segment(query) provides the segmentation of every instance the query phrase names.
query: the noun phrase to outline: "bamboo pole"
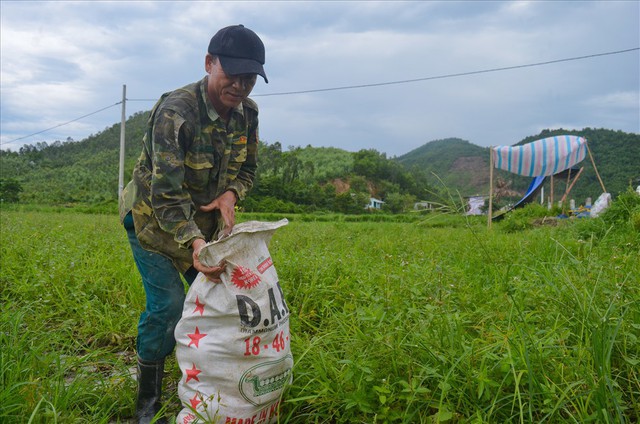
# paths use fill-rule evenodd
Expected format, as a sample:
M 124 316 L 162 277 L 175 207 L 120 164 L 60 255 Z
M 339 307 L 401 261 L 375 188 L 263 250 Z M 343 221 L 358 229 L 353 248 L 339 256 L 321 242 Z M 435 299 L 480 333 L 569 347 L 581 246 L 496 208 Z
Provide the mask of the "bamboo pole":
M 553 208 L 554 204 L 554 177 L 555 176 L 551 175 L 550 180 L 550 196 L 549 205 L 550 205 L 549 209 Z
M 599 181 L 603 191 L 603 193 L 606 193 L 607 192 L 604 185 L 602 180 L 599 174 L 589 147 L 588 144 L 589 143 L 585 143 L 591 161 L 597 177 Z
M 581 167 L 580 169 L 574 178 L 570 185 L 568 185 L 564 195 L 563 196 L 561 200 L 562 204 L 563 203 L 580 176 L 583 171 L 584 167 Z
M 494 166 L 493 161 L 493 147 L 490 146 L 489 150 L 490 156 L 490 177 L 489 198 L 488 221 L 488 228 L 491 229 L 492 219 L 492 209 L 493 187 L 493 170 Z
M 123 85 L 122 97 L 121 120 L 120 144 L 119 161 L 119 173 L 118 192 L 118 196 L 120 196 L 123 190 L 124 186 L 124 173 L 125 151 L 125 142 L 126 108 L 126 85 Z

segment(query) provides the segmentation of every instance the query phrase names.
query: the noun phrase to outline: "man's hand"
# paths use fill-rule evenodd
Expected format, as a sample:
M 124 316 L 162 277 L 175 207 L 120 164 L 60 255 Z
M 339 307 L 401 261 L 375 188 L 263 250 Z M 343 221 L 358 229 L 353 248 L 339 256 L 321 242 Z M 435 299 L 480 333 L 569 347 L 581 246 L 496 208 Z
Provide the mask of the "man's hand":
M 210 267 L 206 266 L 200 262 L 199 257 L 200 252 L 206 244 L 205 240 L 201 239 L 196 239 L 192 244 L 193 252 L 192 256 L 193 260 L 193 265 L 196 270 L 203 273 L 207 278 L 209 280 L 216 283 L 221 283 L 220 275 L 224 272 L 226 265 L 224 261 L 217 265 L 219 266 Z
M 226 191 L 216 199 L 214 199 L 210 204 L 199 207 L 202 211 L 209 212 L 216 209 L 220 210 L 221 215 L 224 225 L 221 233 L 224 237 L 230 234 L 235 224 L 235 212 L 236 196 L 234 192 L 230 191 Z

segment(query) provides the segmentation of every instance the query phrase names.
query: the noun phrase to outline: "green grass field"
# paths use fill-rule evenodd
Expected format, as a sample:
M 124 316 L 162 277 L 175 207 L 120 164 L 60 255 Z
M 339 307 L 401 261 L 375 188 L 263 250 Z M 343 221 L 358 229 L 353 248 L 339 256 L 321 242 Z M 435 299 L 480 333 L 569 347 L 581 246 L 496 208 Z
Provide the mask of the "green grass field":
M 640 230 L 631 218 L 566 220 L 556 225 L 534 225 L 520 229 L 515 218 L 486 229 L 486 218 L 424 217 L 403 222 L 352 222 L 290 217 L 290 224 L 276 232 L 269 247 L 291 312 L 292 351 L 295 359 L 294 378 L 283 399 L 279 422 L 302 423 L 628 423 L 640 421 Z M 4 209 L 1 213 L 0 330 L 0 423 L 128 423 L 134 411 L 135 383 L 130 374 L 135 364 L 136 325 L 145 297 L 125 236 L 116 216 Z M 167 413 L 174 416 L 181 409 L 175 388 L 181 375 L 175 360 L 168 361 L 166 383 Z M 276 220 L 281 217 L 240 215 L 240 219 Z

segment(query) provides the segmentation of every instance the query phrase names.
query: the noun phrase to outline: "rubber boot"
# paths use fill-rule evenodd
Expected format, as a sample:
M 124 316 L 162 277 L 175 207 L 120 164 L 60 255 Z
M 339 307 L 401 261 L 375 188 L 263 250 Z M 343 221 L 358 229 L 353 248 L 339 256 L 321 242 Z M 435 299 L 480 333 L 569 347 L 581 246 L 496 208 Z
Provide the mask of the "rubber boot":
M 138 424 L 149 424 L 153 422 L 158 424 L 166 424 L 166 420 L 160 417 L 154 421 L 154 418 L 161 408 L 161 403 L 162 383 L 164 371 L 164 360 L 156 361 L 146 361 L 138 358 L 137 376 L 138 380 L 138 388 L 136 408 L 136 419 Z

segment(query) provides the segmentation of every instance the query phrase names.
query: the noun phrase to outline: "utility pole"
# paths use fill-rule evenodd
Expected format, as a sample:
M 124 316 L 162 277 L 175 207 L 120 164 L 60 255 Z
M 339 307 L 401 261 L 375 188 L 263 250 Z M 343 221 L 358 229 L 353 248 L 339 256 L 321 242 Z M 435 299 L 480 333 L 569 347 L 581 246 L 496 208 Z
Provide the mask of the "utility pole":
M 493 152 L 493 148 L 491 145 L 489 149 L 490 157 L 489 163 L 490 165 L 490 181 L 489 194 L 488 217 L 488 229 L 491 229 L 492 225 L 492 220 L 493 204 L 492 206 L 493 198 L 493 171 L 494 165 Z
M 122 104 L 121 121 L 120 144 L 119 169 L 119 177 L 118 194 L 119 198 L 124 187 L 124 170 L 125 148 L 125 131 L 126 109 L 126 85 L 123 85 Z

